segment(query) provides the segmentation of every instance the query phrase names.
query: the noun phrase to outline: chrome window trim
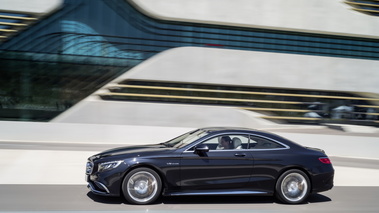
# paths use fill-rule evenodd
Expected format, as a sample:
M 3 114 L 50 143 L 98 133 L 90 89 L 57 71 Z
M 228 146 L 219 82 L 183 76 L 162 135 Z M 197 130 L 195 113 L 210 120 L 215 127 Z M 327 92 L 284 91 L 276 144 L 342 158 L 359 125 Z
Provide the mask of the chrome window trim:
M 281 145 L 285 147 L 281 148 L 267 149 L 247 149 L 250 150 L 281 150 L 290 149 L 290 145 L 289 147 L 288 145 L 276 140 L 265 136 L 254 134 L 249 134 L 249 146 L 250 144 L 250 136 L 255 136 L 271 141 Z
M 248 146 L 250 146 L 250 136 L 255 136 L 274 142 L 284 146 L 283 148 L 263 149 L 237 149 L 217 150 L 209 150 L 209 152 L 235 152 L 254 151 L 272 151 L 285 150 L 290 149 L 290 145 L 289 147 L 288 145 L 271 138 L 264 136 L 252 133 L 236 132 L 223 132 L 225 133 L 221 133 L 214 135 L 213 135 L 210 137 L 205 136 L 206 138 L 201 140 L 192 146 L 191 146 L 184 151 L 183 153 L 191 153 L 195 152 L 192 150 L 188 150 L 195 146 L 215 137 L 218 137 L 222 135 L 244 135 L 248 136 Z
M 221 136 L 222 135 L 229 135 L 233 134 L 238 135 L 247 135 L 247 136 L 250 134 L 246 133 L 237 132 L 233 132 L 227 133 L 229 132 L 223 132 L 225 133 L 221 133 L 213 135 L 210 138 L 208 133 L 207 137 L 206 135 L 205 138 L 200 140 L 200 141 L 186 149 L 184 152 L 192 152 L 190 153 L 194 152 L 189 150 L 190 149 L 194 146 L 198 146 L 197 145 L 202 143 L 206 141 L 207 140 L 217 137 Z M 230 150 L 208 150 L 211 151 L 229 151 L 242 150 L 240 151 L 244 150 L 248 150 L 246 149 L 232 149 Z

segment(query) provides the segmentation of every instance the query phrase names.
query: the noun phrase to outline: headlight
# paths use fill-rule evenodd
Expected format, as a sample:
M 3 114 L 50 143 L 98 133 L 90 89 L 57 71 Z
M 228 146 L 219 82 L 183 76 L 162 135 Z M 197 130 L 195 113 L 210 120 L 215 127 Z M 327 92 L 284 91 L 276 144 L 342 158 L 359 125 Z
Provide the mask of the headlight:
M 100 163 L 98 166 L 98 172 L 101 172 L 113 169 L 118 167 L 123 161 L 112 161 L 108 162 Z
M 93 163 L 91 162 L 87 162 L 86 167 L 86 174 L 92 174 L 93 168 Z

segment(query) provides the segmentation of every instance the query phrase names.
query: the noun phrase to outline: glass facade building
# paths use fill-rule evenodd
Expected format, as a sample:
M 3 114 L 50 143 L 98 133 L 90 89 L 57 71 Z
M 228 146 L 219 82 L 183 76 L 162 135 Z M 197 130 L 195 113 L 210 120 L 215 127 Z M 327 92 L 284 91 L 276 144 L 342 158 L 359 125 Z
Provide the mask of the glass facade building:
M 170 21 L 158 20 L 147 16 L 139 11 L 125 0 L 65 0 L 61 8 L 49 15 L 42 18 L 28 28 L 0 44 L 0 119 L 7 120 L 48 121 L 88 96 L 111 80 L 156 54 L 171 48 L 189 46 L 284 53 L 375 60 L 379 60 L 379 39 L 276 30 Z

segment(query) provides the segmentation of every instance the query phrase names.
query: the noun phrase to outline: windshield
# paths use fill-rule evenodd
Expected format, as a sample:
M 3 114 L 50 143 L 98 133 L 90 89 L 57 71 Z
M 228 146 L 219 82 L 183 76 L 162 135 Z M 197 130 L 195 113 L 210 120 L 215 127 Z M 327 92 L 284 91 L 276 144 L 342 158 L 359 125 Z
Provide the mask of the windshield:
M 182 135 L 171 140 L 163 144 L 170 147 L 180 148 L 185 146 L 208 134 L 209 133 L 203 130 L 195 130 Z

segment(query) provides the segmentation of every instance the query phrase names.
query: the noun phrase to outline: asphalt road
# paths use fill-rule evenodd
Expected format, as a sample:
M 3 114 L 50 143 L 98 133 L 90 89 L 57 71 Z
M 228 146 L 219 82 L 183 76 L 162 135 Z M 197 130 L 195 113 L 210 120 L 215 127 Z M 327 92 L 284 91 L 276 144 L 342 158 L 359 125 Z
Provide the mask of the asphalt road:
M 379 212 L 379 186 L 336 186 L 332 190 L 311 196 L 308 203 L 299 205 L 285 205 L 280 203 L 273 197 L 227 196 L 214 197 L 206 196 L 168 197 L 161 198 L 156 204 L 142 206 L 130 205 L 122 198 L 103 197 L 92 194 L 84 184 L 45 184 L 41 185 L 35 184 L 29 184 L 25 181 L 25 184 L 0 184 L 0 212 L 81 212 L 145 212 L 160 213 L 179 212 L 183 213 L 194 212 L 220 213 L 225 212 L 314 212 Z M 99 145 L 47 143 L 18 143 L 0 142 L 0 150 L 3 150 L 4 154 L 10 152 L 15 153 L 25 151 L 31 152 L 28 156 L 34 158 L 38 152 L 33 152 L 43 150 L 47 152 L 62 151 L 68 154 L 89 150 L 97 152 L 117 145 Z M 334 166 L 345 167 L 350 167 L 362 169 L 379 170 L 379 161 L 377 160 L 331 157 Z M 15 161 L 20 161 L 19 167 L 24 166 L 29 167 L 24 163 L 29 162 L 38 163 L 36 159 L 19 159 L 17 154 L 13 159 L 7 159 L 0 167 L 0 176 L 12 172 L 20 178 L 20 174 L 26 181 L 29 178 L 27 173 L 21 174 L 13 166 L 5 166 Z M 59 163 L 37 171 L 43 175 L 49 179 L 48 173 L 52 173 L 51 169 L 59 169 Z M 59 173 L 67 179 L 72 174 L 63 169 Z M 343 173 L 347 176 L 358 176 L 357 174 Z M 30 173 L 35 171 L 31 168 L 38 168 L 29 166 Z M 30 177 L 37 174 L 29 173 Z M 80 161 L 80 176 L 82 169 Z M 83 164 L 83 177 L 84 179 L 84 162 Z
M 215 197 L 166 197 L 159 200 L 156 204 L 141 206 L 131 205 L 121 198 L 103 197 L 94 195 L 86 189 L 85 185 L 0 185 L 0 211 L 25 212 L 45 211 L 54 212 L 68 211 L 73 212 L 154 212 L 158 213 L 163 212 L 206 212 L 210 213 L 229 212 L 378 212 L 379 208 L 379 204 L 377 195 L 379 195 L 379 187 L 336 187 L 330 191 L 310 196 L 308 203 L 300 205 L 288 205 L 280 204 L 277 200 L 272 197 L 231 196 Z

